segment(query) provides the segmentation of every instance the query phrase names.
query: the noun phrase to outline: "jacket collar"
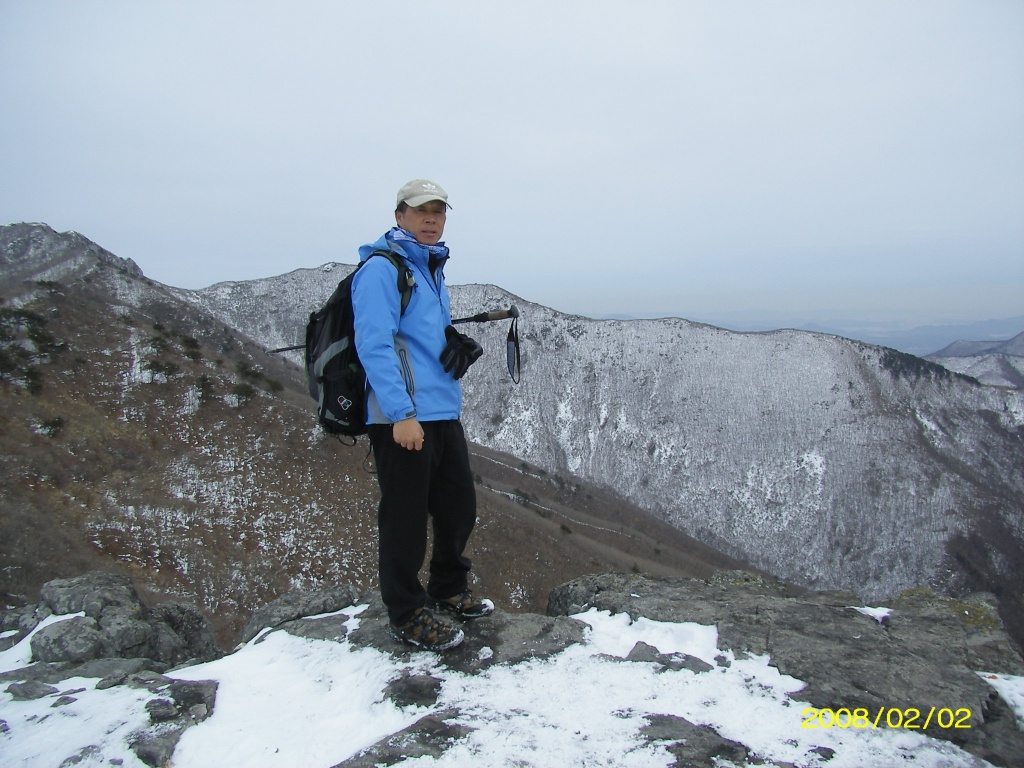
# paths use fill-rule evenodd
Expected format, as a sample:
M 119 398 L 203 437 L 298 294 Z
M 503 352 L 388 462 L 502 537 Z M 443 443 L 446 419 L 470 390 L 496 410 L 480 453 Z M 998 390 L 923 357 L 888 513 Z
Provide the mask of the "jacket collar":
M 375 242 L 371 244 L 364 245 L 359 249 L 360 261 L 365 261 L 374 251 L 383 250 L 392 250 L 426 271 L 437 265 L 443 266 L 449 256 L 449 251 L 443 242 L 433 246 L 426 246 L 419 243 L 407 231 L 394 227 Z

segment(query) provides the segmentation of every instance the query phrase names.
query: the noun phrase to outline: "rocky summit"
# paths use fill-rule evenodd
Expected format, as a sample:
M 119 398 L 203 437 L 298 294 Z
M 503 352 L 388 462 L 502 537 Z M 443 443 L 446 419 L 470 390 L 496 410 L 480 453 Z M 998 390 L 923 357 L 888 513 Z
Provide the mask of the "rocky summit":
M 126 579 L 100 573 L 47 583 L 37 605 L 0 614 L 0 763 L 23 764 L 25 755 L 45 755 L 52 764 L 223 765 L 207 742 L 185 744 L 183 736 L 200 723 L 212 733 L 222 693 L 216 679 L 201 679 L 223 662 L 263 648 L 297 642 L 308 673 L 334 687 L 327 659 L 361 655 L 357 675 L 374 691 L 366 707 L 380 723 L 385 712 L 402 714 L 377 737 L 365 733 L 360 748 L 329 746 L 346 731 L 344 719 L 328 732 L 311 720 L 299 738 L 322 748 L 308 764 L 349 768 L 387 766 L 415 758 L 456 766 L 475 739 L 486 741 L 492 765 L 588 765 L 588 742 L 601 736 L 588 729 L 589 698 L 606 697 L 595 705 L 613 720 L 640 719 L 620 753 L 606 751 L 603 765 L 730 766 L 890 765 L 919 757 L 930 766 L 1019 766 L 1024 752 L 1024 702 L 994 685 L 997 680 L 1021 681 L 1024 662 L 1003 629 L 992 595 L 976 594 L 956 599 L 914 589 L 867 608 L 852 594 L 809 592 L 747 572 L 724 571 L 708 579 L 652 579 L 629 573 L 584 576 L 552 590 L 547 615 L 498 611 L 490 618 L 466 623 L 466 642 L 442 656 L 415 652 L 390 640 L 383 630 L 386 615 L 378 594 L 345 586 L 288 594 L 254 612 L 237 649 L 217 661 L 210 628 L 199 613 L 182 606 L 143 608 Z M 537 667 L 593 643 L 597 616 L 625 625 L 654 627 L 644 641 L 594 656 L 605 689 L 567 691 L 554 667 L 542 670 L 558 708 L 578 707 L 577 739 L 568 741 L 570 753 L 543 753 L 545 741 L 554 731 L 541 715 L 530 715 L 515 690 Z M 751 723 L 750 734 L 716 725 L 715 692 L 729 674 L 748 683 L 751 714 L 770 696 L 767 672 L 788 686 L 776 704 L 800 712 L 800 733 L 779 734 L 780 750 L 800 748 L 799 758 L 775 758 Z M 243 760 L 245 745 L 262 737 L 256 720 L 229 721 L 238 695 L 224 700 L 227 748 Z M 86 709 L 75 709 L 76 699 L 90 700 L 93 712 L 110 706 L 90 697 L 126 690 L 115 724 L 89 736 Z M 712 633 L 712 652 L 688 654 L 671 646 L 663 628 L 675 624 Z M 511 729 L 535 749 L 508 760 L 496 738 L 483 739 L 499 718 L 522 718 Z M 514 702 L 499 714 L 480 703 L 470 706 L 450 692 L 477 684 Z M 311 681 L 291 679 L 265 661 L 253 674 L 271 674 L 276 697 Z M 881 729 L 897 735 L 887 752 L 855 752 Z M 672 681 L 675 700 L 695 696 L 691 711 L 658 698 L 655 681 Z M 627 688 L 633 677 L 650 691 L 632 705 Z M 359 708 L 354 678 L 343 701 Z M 259 764 L 292 765 L 286 753 Z M 352 710 L 350 730 L 358 730 L 357 711 Z M 842 726 L 847 742 L 833 740 Z M 315 648 L 328 649 L 318 663 Z M 750 714 L 763 724 L 769 715 Z

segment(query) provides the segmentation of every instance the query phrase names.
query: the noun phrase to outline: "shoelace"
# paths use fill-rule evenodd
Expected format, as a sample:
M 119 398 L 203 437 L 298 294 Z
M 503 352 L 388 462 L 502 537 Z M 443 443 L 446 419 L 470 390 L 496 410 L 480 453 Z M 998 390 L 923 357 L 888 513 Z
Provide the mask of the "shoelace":
M 422 611 L 413 620 L 409 629 L 410 634 L 415 638 L 422 639 L 427 639 L 433 634 L 435 638 L 439 637 L 445 626 L 436 616 L 426 611 Z

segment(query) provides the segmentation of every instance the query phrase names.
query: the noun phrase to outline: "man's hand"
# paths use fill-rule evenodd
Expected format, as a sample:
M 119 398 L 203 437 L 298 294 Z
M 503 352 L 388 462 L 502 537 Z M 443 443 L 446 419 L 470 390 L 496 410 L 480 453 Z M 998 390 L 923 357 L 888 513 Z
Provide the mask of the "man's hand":
M 424 442 L 424 432 L 421 425 L 415 417 L 406 419 L 394 423 L 393 428 L 393 438 L 396 443 L 408 450 L 421 450 Z

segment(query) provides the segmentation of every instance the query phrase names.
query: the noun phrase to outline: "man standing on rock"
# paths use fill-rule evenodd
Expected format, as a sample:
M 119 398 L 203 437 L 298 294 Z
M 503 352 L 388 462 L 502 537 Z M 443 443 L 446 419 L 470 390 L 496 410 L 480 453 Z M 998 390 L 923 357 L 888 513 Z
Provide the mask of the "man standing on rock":
M 442 651 L 461 644 L 465 633 L 438 614 L 442 611 L 461 619 L 480 618 L 495 610 L 492 601 L 474 598 L 467 582 L 472 563 L 463 555 L 476 520 L 476 498 L 465 436 L 460 420 L 462 395 L 459 380 L 481 353 L 480 345 L 453 328 L 443 270 L 450 253 L 441 240 L 449 207 L 446 192 L 436 183 L 418 178 L 405 184 L 398 192 L 394 227 L 375 242 L 359 248 L 361 266 L 352 283 L 356 347 L 368 379 L 367 413 L 368 429 L 382 494 L 378 511 L 380 588 L 389 616 L 388 632 L 394 639 L 422 649 Z M 415 282 L 408 304 L 403 311 L 398 271 L 388 258 L 370 258 L 375 251 L 392 251 L 410 268 Z M 425 591 L 418 575 L 426 555 L 428 517 L 433 527 L 433 548 Z

